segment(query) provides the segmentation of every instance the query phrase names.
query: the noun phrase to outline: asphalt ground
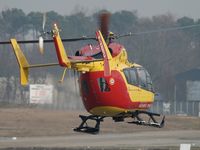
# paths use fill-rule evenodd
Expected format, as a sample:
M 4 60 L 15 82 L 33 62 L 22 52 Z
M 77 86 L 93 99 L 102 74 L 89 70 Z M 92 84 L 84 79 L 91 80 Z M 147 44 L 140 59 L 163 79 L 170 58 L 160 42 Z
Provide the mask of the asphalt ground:
M 47 148 L 64 148 L 91 149 L 95 148 L 104 149 L 111 149 L 109 148 L 118 149 L 124 149 L 139 148 L 143 149 L 152 148 L 157 148 L 178 147 L 184 143 L 191 144 L 192 147 L 200 149 L 200 131 L 194 130 L 179 130 L 177 131 L 149 131 L 134 133 L 102 134 L 96 135 L 82 134 L 78 133 L 73 135 L 64 136 L 30 137 L 14 137 L 0 138 L 0 148 L 38 148 L 44 147 Z
M 121 149 L 154 150 L 152 149 L 172 150 L 179 149 L 180 144 L 185 143 L 191 144 L 192 148 L 196 150 L 200 150 L 200 118 L 196 117 L 178 116 L 166 116 L 166 123 L 165 127 L 161 129 L 150 127 L 139 126 L 123 122 L 119 123 L 114 123 L 110 118 L 106 118 L 101 125 L 101 132 L 97 135 L 92 135 L 73 131 L 73 128 L 78 126 L 81 122 L 77 115 L 82 114 L 87 114 L 86 112 L 76 111 L 50 110 L 31 108 L 0 108 L 0 149 L 34 149 L 38 150 L 43 149 Z

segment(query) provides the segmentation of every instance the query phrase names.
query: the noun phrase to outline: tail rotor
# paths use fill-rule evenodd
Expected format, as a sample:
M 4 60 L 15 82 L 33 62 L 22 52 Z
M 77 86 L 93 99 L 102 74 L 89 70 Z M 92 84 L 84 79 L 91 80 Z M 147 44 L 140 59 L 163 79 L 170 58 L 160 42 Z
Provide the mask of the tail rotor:
M 44 54 L 44 38 L 47 33 L 48 32 L 45 32 L 46 18 L 46 13 L 44 13 L 43 16 L 42 28 L 42 32 L 39 37 L 39 50 L 40 54 Z
M 43 20 L 42 27 L 44 33 L 46 22 L 46 13 L 44 13 L 43 16 Z
M 42 36 L 40 36 L 39 39 L 39 50 L 40 54 L 43 54 L 44 52 L 44 40 Z

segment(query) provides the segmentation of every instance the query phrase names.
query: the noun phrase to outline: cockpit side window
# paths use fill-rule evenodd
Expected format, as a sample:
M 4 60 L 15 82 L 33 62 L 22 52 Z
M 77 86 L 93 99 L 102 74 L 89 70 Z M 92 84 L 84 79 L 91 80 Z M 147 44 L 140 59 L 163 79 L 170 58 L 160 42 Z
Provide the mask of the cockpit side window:
M 148 72 L 143 68 L 137 68 L 137 70 L 139 81 L 139 85 L 140 87 L 149 91 L 153 91 L 153 87 L 151 78 Z
M 124 69 L 124 73 L 128 83 L 129 84 L 137 86 L 138 84 L 136 70 L 135 68 L 127 68 L 129 69 Z
M 147 89 L 150 91 L 154 91 L 153 84 L 150 76 L 148 72 L 146 70 L 147 83 Z
M 146 89 L 147 87 L 146 73 L 144 70 L 145 69 L 137 68 L 137 71 L 139 80 L 139 84 L 141 87 Z
M 134 85 L 142 88 L 149 91 L 153 91 L 153 88 L 151 79 L 149 74 L 144 68 L 140 67 L 131 67 L 133 68 L 128 68 L 123 70 L 124 73 L 128 84 Z

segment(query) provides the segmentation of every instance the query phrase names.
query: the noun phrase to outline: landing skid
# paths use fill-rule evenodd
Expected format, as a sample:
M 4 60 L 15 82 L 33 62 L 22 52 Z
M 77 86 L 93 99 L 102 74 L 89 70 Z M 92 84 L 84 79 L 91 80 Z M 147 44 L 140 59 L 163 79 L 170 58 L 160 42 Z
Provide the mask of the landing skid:
M 160 123 L 158 123 L 154 117 L 155 116 L 160 116 L 160 114 L 150 112 L 137 110 L 138 111 L 130 112 L 132 116 L 131 116 L 134 120 L 131 122 L 127 122 L 129 123 L 139 125 L 150 126 L 160 128 L 164 127 L 165 121 L 165 117 L 164 115 Z M 144 114 L 148 116 L 149 118 L 149 120 L 147 122 L 145 121 L 138 115 L 143 114 Z
M 160 128 L 164 127 L 165 121 L 165 117 L 164 115 L 160 123 L 158 123 L 154 117 L 156 116 L 160 116 L 160 114 L 144 111 L 137 110 L 135 111 L 120 114 L 117 116 L 113 117 L 113 120 L 116 122 L 120 122 L 125 120 L 123 119 L 130 117 L 134 119 L 132 122 L 129 122 L 127 123 L 139 125 L 150 126 Z M 75 128 L 74 131 L 79 132 L 81 132 L 93 134 L 98 134 L 100 129 L 100 123 L 104 121 L 102 120 L 106 117 L 105 116 L 101 116 L 93 115 L 87 116 L 79 115 L 80 119 L 81 117 L 82 123 L 78 126 L 80 127 Z M 145 121 L 138 115 L 143 114 L 148 115 L 149 119 L 148 121 Z M 88 120 L 92 120 L 97 122 L 96 123 L 94 126 L 94 127 L 89 126 L 87 122 Z
M 81 117 L 82 123 L 78 126 L 80 127 L 75 128 L 74 131 L 81 132 L 83 132 L 93 134 L 98 134 L 99 132 L 100 127 L 100 123 L 104 121 L 102 120 L 106 117 L 102 116 L 98 116 L 94 115 L 87 116 L 79 115 L 80 119 Z M 87 122 L 88 120 L 92 120 L 96 121 L 96 125 L 93 127 L 88 126 Z

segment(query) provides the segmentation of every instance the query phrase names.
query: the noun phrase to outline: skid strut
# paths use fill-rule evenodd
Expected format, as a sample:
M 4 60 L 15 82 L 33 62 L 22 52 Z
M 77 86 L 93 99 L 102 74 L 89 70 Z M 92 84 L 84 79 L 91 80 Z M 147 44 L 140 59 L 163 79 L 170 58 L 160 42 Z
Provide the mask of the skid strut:
M 161 128 L 164 127 L 165 121 L 165 117 L 164 115 L 160 123 L 158 123 L 154 117 L 155 116 L 160 116 L 160 114 L 150 112 L 137 110 L 138 111 L 130 112 L 132 116 L 131 117 L 135 119 L 131 122 L 127 122 L 130 123 L 140 125 L 149 126 Z M 145 114 L 149 116 L 149 120 L 148 121 L 144 121 L 139 115 L 141 114 Z
M 87 116 L 79 115 L 80 119 L 81 117 L 82 123 L 78 126 L 80 127 L 75 128 L 74 131 L 81 132 L 89 133 L 94 134 L 95 134 L 99 133 L 100 125 L 101 122 L 103 122 L 103 119 L 106 117 L 102 116 L 98 116 L 94 115 Z M 96 121 L 96 125 L 93 127 L 88 126 L 87 122 L 88 120 L 92 120 Z

